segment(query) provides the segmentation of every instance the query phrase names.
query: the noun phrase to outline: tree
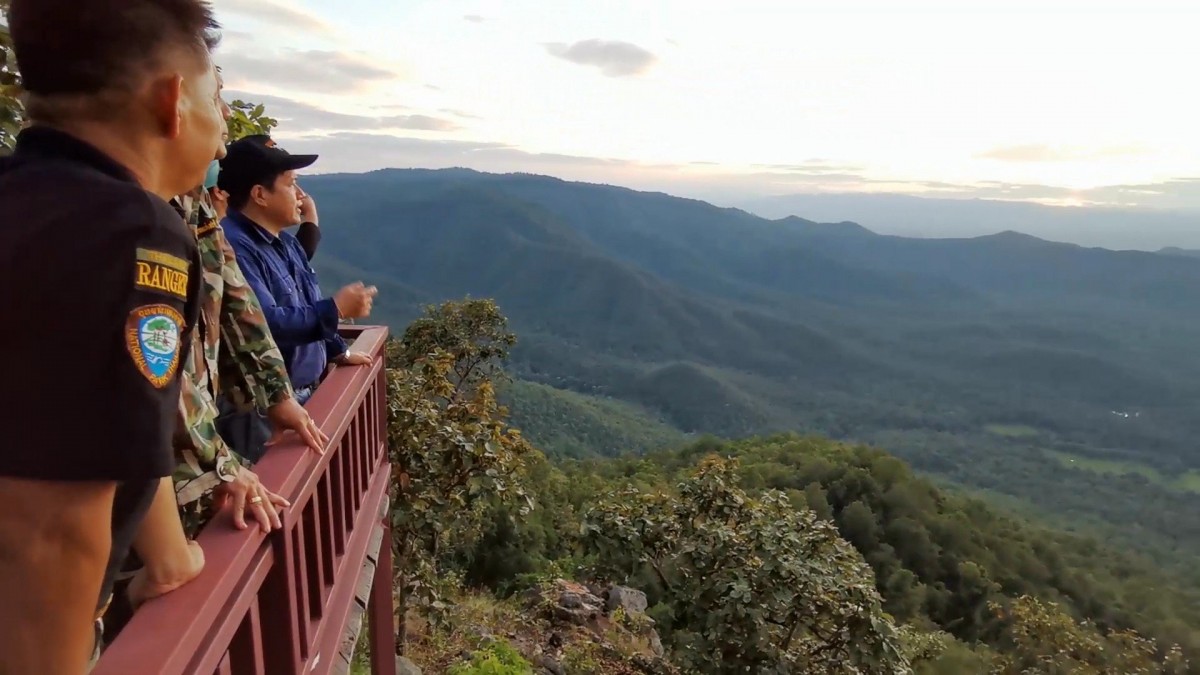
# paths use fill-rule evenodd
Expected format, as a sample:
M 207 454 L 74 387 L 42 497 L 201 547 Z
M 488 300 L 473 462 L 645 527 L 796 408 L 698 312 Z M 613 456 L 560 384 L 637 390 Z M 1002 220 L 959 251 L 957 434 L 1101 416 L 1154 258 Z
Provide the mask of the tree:
M 876 519 L 869 506 L 857 500 L 850 503 L 843 511 L 840 517 L 841 527 L 839 528 L 847 540 L 859 550 L 865 553 L 873 550 L 878 547 L 877 531 L 878 527 Z
M 279 124 L 276 119 L 266 116 L 264 105 L 245 102 L 239 99 L 234 101 L 230 104 L 231 116 L 228 121 L 229 141 L 232 142 L 248 136 L 260 134 L 268 134 Z
M 1021 675 L 1032 672 L 1054 675 L 1113 675 L 1129 673 L 1143 673 L 1149 675 L 1175 675 L 1188 672 L 1188 664 L 1178 645 L 1162 652 L 1154 640 L 1146 638 L 1131 630 L 1102 631 L 1089 621 L 1077 622 L 1053 603 L 1042 601 L 1030 596 L 1021 596 L 1006 608 L 996 603 L 991 608 L 997 616 L 1007 622 L 1004 649 L 995 656 L 993 675 Z
M 495 303 L 487 300 L 468 300 L 427 308 L 426 316 L 412 323 L 401 340 L 388 346 L 389 451 L 394 473 L 390 519 L 395 547 L 400 621 L 398 637 L 403 650 L 406 612 L 417 602 L 437 609 L 439 562 L 479 537 L 484 506 L 516 501 L 525 510 L 532 506 L 518 481 L 526 458 L 533 451 L 517 430 L 506 426 L 507 411 L 497 403 L 493 383 L 501 375 L 500 364 L 515 341 Z
M 644 492 L 634 487 L 612 494 L 586 514 L 583 530 L 586 545 L 596 555 L 600 574 L 626 580 L 648 564 L 663 587 L 663 601 L 670 610 L 669 640 L 680 665 L 689 670 L 706 672 L 811 673 L 845 672 L 874 673 L 910 673 L 891 623 L 883 613 L 870 569 L 853 547 L 839 537 L 836 528 L 807 509 L 794 507 L 781 492 L 767 491 L 755 500 L 737 487 L 737 461 L 710 457 L 673 494 L 666 491 Z
M 7 22 L 10 0 L 0 0 L 0 15 L 5 21 L 0 27 L 0 154 L 9 154 L 14 149 L 16 138 L 24 121 L 24 107 L 21 100 L 22 88 L 13 45 Z

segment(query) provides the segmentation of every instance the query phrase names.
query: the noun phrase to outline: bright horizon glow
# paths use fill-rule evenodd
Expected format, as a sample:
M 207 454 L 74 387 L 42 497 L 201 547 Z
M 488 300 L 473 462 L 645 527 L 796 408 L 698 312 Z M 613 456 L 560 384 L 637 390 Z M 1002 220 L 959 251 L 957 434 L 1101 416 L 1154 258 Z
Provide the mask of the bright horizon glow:
M 1200 43 L 1191 34 L 1200 22 L 1200 2 L 1107 2 L 790 0 L 781 2 L 678 0 L 648 2 L 491 0 L 388 3 L 372 0 L 215 0 L 227 37 L 217 59 L 226 66 L 227 86 L 252 98 L 278 97 L 344 115 L 334 120 L 299 112 L 277 130 L 290 146 L 323 149 L 320 171 L 365 170 L 390 166 L 469 166 L 491 171 L 538 171 L 572 179 L 593 180 L 692 194 L 762 195 L 822 191 L 881 191 L 944 196 L 979 196 L 977 188 L 993 184 L 1050 187 L 1046 194 L 1014 194 L 1014 198 L 1061 204 L 1132 204 L 1200 208 L 1200 189 L 1178 195 L 1158 184 L 1200 176 L 1200 137 L 1195 127 L 1198 100 L 1191 66 L 1200 62 Z M 641 72 L 617 77 L 562 57 L 591 58 L 566 49 L 584 40 L 618 41 L 615 68 Z M 297 77 L 314 59 L 287 55 L 286 50 L 336 52 L 346 77 Z M 380 152 L 338 153 L 332 133 L 379 134 Z M 539 155 L 505 168 L 504 159 L 473 160 L 480 144 L 499 144 L 512 153 Z M 405 151 L 383 151 L 395 138 L 423 140 L 428 149 L 405 164 Z M 1121 185 L 1138 187 L 1102 196 L 1096 190 Z M 378 117 L 392 118 L 373 127 L 360 122 Z

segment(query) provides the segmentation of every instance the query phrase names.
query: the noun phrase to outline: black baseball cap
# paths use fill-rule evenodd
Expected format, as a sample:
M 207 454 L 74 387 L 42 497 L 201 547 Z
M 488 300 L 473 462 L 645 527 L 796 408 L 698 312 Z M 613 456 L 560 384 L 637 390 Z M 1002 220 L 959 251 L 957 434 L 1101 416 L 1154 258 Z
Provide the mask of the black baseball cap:
M 310 166 L 316 162 L 318 155 L 293 155 L 279 147 L 267 135 L 255 135 L 238 140 L 228 146 L 226 157 L 220 161 L 221 169 L 218 179 L 218 187 L 232 195 L 246 195 L 256 185 L 269 185 L 278 175 L 290 170 L 299 170 Z

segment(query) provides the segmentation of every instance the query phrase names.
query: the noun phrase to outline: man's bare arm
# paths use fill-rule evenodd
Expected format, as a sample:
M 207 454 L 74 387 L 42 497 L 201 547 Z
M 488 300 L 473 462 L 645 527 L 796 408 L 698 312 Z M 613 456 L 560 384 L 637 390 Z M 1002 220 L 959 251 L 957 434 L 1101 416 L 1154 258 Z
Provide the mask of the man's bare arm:
M 169 593 L 194 579 L 202 570 L 204 563 L 203 553 L 196 541 L 189 541 L 185 535 L 179 513 L 172 479 L 168 477 L 161 480 L 153 501 L 137 533 L 133 546 L 143 563 L 143 567 L 130 583 L 129 596 L 135 609 L 147 600 Z
M 94 632 L 91 628 L 111 547 L 111 519 L 116 482 L 60 482 L 0 478 L 0 663 L 0 675 L 42 674 L 47 675 L 78 675 L 83 672 L 94 647 Z M 50 640 L 56 648 L 45 649 Z

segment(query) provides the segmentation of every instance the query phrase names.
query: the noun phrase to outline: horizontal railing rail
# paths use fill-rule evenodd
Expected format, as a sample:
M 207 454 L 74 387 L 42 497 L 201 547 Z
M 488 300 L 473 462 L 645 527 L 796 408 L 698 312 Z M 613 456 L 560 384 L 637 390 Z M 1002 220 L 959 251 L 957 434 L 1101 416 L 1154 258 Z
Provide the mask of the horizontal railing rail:
M 326 454 L 318 456 L 296 438 L 272 447 L 254 468 L 264 485 L 292 502 L 282 515 L 283 528 L 268 535 L 253 527 L 241 532 L 232 527 L 229 514 L 221 511 L 196 538 L 205 552 L 206 566 L 198 578 L 176 591 L 143 605 L 104 652 L 93 675 L 303 675 L 347 672 L 345 638 L 363 592 L 358 577 L 372 559 L 374 567 L 368 605 L 373 675 L 395 675 L 395 644 L 390 531 L 385 519 L 391 470 L 386 453 L 387 402 L 384 356 L 387 328 L 376 327 L 347 328 L 342 334 L 355 338 L 353 349 L 374 356 L 371 365 L 336 368 L 320 385 L 305 407 L 331 441 Z

